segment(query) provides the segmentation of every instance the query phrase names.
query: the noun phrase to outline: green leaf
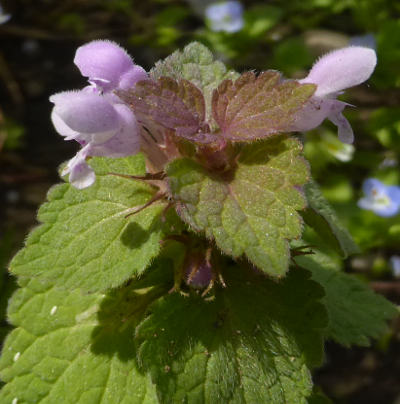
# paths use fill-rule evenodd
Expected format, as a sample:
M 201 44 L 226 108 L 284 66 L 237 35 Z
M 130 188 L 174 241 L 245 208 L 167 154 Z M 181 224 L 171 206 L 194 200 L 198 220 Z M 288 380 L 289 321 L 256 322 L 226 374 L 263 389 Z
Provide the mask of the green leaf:
M 234 141 L 245 141 L 263 138 L 290 130 L 292 125 L 296 118 L 296 114 L 312 96 L 316 88 L 314 84 L 301 84 L 297 81 L 283 80 L 280 73 L 272 70 L 263 72 L 256 76 L 254 72 L 247 72 L 241 75 L 236 81 L 228 80 L 223 81 L 213 93 L 212 102 L 212 110 L 213 116 L 219 127 L 224 138 Z
M 7 320 L 6 316 L 7 306 L 10 298 L 16 289 L 17 285 L 15 278 L 10 276 L 5 276 L 5 281 L 0 291 L 0 348 L 3 344 L 3 340 L 10 330 L 10 326 Z
M 366 346 L 370 346 L 370 339 L 380 337 L 387 329 L 387 321 L 398 315 L 398 311 L 395 306 L 383 297 L 373 292 L 367 285 L 351 275 L 322 266 L 311 257 L 307 256 L 300 256 L 295 259 L 301 266 L 311 271 L 312 275 L 312 279 L 319 283 L 325 290 L 325 296 L 322 300 L 328 312 L 329 323 L 325 332 L 327 338 L 331 338 L 337 342 L 345 346 L 355 345 Z
M 142 317 L 149 304 L 167 291 L 170 285 L 161 285 L 137 290 L 133 284 L 111 291 L 106 295 L 98 293 L 86 294 L 79 290 L 69 291 L 43 285 L 38 279 L 32 279 L 16 292 L 10 303 L 9 316 L 12 323 L 17 327 L 7 338 L 0 362 L 0 376 L 7 383 L 0 393 L 0 403 L 20 403 L 45 404 L 64 403 L 74 404 L 123 403 L 127 404 L 158 403 L 155 390 L 149 376 L 138 371 L 134 339 L 135 327 Z M 162 267 L 163 272 L 169 271 L 172 282 L 172 268 Z
M 297 210 L 305 208 L 305 201 L 303 195 L 296 187 L 305 183 L 308 177 L 308 166 L 301 156 L 302 146 L 296 139 L 280 136 L 268 141 L 247 146 L 242 150 L 236 169 L 229 179 L 214 176 L 192 160 L 180 159 L 173 161 L 167 168 L 171 193 L 177 204 L 177 210 L 181 217 L 194 231 L 204 231 L 207 238 L 214 239 L 218 247 L 225 253 L 235 258 L 245 254 L 251 262 L 270 275 L 280 277 L 287 271 L 290 254 L 287 240 L 300 237 L 302 230 L 302 222 Z
M 91 291 L 98 291 L 118 286 L 134 275 L 143 272 L 160 251 L 160 241 L 162 236 L 160 214 L 164 205 L 157 203 L 136 214 L 126 217 L 133 209 L 147 202 L 154 192 L 150 187 L 140 182 L 108 174 L 114 172 L 125 174 L 139 175 L 144 173 L 144 161 L 142 155 L 119 159 L 92 158 L 91 165 L 96 173 L 97 179 L 94 185 L 84 190 L 77 190 L 69 184 L 58 185 L 49 190 L 48 201 L 39 209 L 38 220 L 43 223 L 29 235 L 25 247 L 16 255 L 11 264 L 11 272 L 20 277 L 38 277 L 41 281 L 68 289 L 81 288 Z
M 224 64 L 219 61 L 215 61 L 211 52 L 203 45 L 197 42 L 193 42 L 188 45 L 181 51 L 176 51 L 164 60 L 157 62 L 155 66 L 150 72 L 150 77 L 155 80 L 163 76 L 171 77 L 177 80 L 185 79 L 191 82 L 203 92 L 206 104 L 206 120 L 208 121 L 211 116 L 211 103 L 212 91 L 225 79 L 234 79 L 239 75 L 232 71 L 228 71 Z
M 318 300 L 322 295 L 322 289 L 308 278 L 308 273 L 303 270 L 292 271 L 282 282 L 276 283 L 245 268 L 232 267 L 223 272 L 227 287 L 218 289 L 213 300 L 206 301 L 195 294 L 185 297 L 176 293 L 159 300 L 152 305 L 150 316 L 139 325 L 136 336 L 143 341 L 138 350 L 139 363 L 145 371 L 150 371 L 153 383 L 157 386 L 159 398 L 162 403 L 280 403 L 305 403 L 312 390 L 312 385 L 309 367 L 319 364 L 322 358 L 322 342 L 320 329 L 326 325 L 326 313 Z
M 345 227 L 342 226 L 336 214 L 328 202 L 323 196 L 318 186 L 314 181 L 310 181 L 304 188 L 308 204 L 308 208 L 301 213 L 305 222 L 305 223 L 314 229 L 321 239 L 325 241 L 327 245 L 333 247 L 344 259 L 350 255 L 359 253 L 360 251 L 358 247 Z
M 320 391 L 317 391 L 313 393 L 313 395 L 308 398 L 308 404 L 333 404 L 332 400 L 329 399 L 324 393 Z
M 257 39 L 264 36 L 268 30 L 272 28 L 280 21 L 284 14 L 284 10 L 282 7 L 278 7 L 269 5 L 257 4 L 248 9 L 244 15 L 245 21 L 245 25 L 243 28 L 243 32 L 253 39 Z

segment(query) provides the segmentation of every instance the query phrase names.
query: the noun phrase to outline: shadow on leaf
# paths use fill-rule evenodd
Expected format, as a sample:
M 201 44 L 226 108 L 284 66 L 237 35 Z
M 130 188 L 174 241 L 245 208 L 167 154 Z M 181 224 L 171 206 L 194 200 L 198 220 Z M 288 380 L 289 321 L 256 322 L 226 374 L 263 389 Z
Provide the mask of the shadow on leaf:
M 99 325 L 92 331 L 92 340 L 91 349 L 93 353 L 100 355 L 105 355 L 111 357 L 115 355 L 122 361 L 127 361 L 136 358 L 136 347 L 134 338 L 136 326 L 141 322 L 149 307 L 153 302 L 168 292 L 173 284 L 172 263 L 165 259 L 158 259 L 141 278 L 129 281 L 124 286 L 109 291 L 101 304 L 97 315 Z
M 280 284 L 241 267 L 233 266 L 223 273 L 227 287 L 216 289 L 215 297 L 208 301 L 194 293 L 187 297 L 177 293 L 164 296 L 152 305 L 151 312 L 136 328 L 138 365 L 140 369 L 150 372 L 153 381 L 158 387 L 160 396 L 168 402 L 181 402 L 189 397 L 195 397 L 202 402 L 207 402 L 205 388 L 209 390 L 210 397 L 224 397 L 228 403 L 231 394 L 241 394 L 250 387 L 243 385 L 243 380 L 259 380 L 260 400 L 255 402 L 269 402 L 268 393 L 272 388 L 271 381 L 291 375 L 308 389 L 309 375 L 304 369 L 320 364 L 322 359 L 322 330 L 327 324 L 326 312 L 319 301 L 323 294 L 322 287 L 310 280 L 308 271 L 295 269 Z M 294 386 L 290 386 L 285 394 L 289 394 Z M 298 389 L 298 399 L 304 393 Z

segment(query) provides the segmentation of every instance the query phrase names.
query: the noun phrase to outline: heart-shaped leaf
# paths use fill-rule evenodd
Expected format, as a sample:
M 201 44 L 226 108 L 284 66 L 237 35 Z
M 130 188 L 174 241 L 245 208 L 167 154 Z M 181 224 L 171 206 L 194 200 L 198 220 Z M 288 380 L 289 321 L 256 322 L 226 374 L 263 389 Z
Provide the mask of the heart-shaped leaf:
M 222 251 L 235 258 L 245 254 L 250 261 L 266 273 L 273 276 L 282 276 L 287 271 L 290 254 L 288 244 L 289 239 L 298 238 L 302 231 L 302 219 L 296 211 L 305 208 L 305 199 L 298 187 L 308 181 L 308 165 L 300 155 L 303 146 L 295 139 L 281 136 L 261 143 L 246 146 L 242 151 L 236 167 L 230 178 L 220 178 L 206 171 L 202 166 L 190 159 L 179 159 L 172 162 L 167 168 L 171 193 L 177 204 L 177 210 L 182 218 L 193 230 L 204 232 L 209 239 L 213 239 Z
M 20 277 L 36 277 L 52 285 L 70 289 L 83 288 L 93 292 L 118 286 L 134 275 L 142 273 L 160 251 L 160 241 L 163 236 L 160 216 L 164 205 L 160 202 L 136 214 L 126 217 L 133 209 L 146 203 L 154 193 L 154 189 L 143 183 L 111 175 L 109 172 L 140 175 L 144 173 L 144 160 L 142 155 L 118 159 L 92 158 L 91 165 L 96 172 L 97 182 L 86 190 L 79 190 L 68 184 L 57 185 L 50 190 L 47 202 L 39 210 L 38 219 L 43 223 L 31 232 L 26 241 L 26 245 L 14 258 L 10 266 L 11 273 Z

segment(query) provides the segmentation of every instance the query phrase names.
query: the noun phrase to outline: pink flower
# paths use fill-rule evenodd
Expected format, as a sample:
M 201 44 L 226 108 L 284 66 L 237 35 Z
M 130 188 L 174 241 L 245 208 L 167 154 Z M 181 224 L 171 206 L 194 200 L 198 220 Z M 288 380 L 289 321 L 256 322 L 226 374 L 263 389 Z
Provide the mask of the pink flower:
M 103 40 L 95 40 L 78 48 L 75 55 L 74 61 L 83 76 L 88 77 L 89 83 L 104 91 L 111 91 L 115 89 L 127 89 L 133 86 L 137 82 L 147 78 L 147 72 L 141 67 L 134 64 L 131 58 L 126 51 L 117 44 L 111 41 Z
M 89 43 L 77 49 L 74 61 L 84 76 L 88 77 L 90 85 L 79 91 L 67 91 L 52 95 L 49 100 L 55 104 L 51 116 L 55 129 L 67 140 L 77 140 L 83 148 L 68 163 L 64 170 L 63 175 L 69 174 L 69 180 L 71 184 L 80 189 L 92 185 L 95 180 L 95 175 L 92 169 L 86 164 L 86 157 L 93 156 L 122 157 L 138 153 L 140 146 L 140 128 L 132 111 L 112 92 L 117 89 L 127 89 L 134 86 L 136 82 L 147 78 L 147 73 L 139 66 L 135 65 L 126 51 L 111 41 L 102 41 L 98 40 Z
M 349 104 L 336 99 L 344 90 L 362 83 L 368 79 L 374 70 L 377 61 L 375 51 L 371 48 L 359 46 L 352 46 L 336 50 L 325 55 L 316 62 L 310 71 L 307 77 L 298 81 L 301 83 L 312 83 L 317 85 L 317 89 L 313 97 L 299 113 L 289 130 L 296 131 L 307 131 L 316 128 L 327 118 L 338 127 L 338 135 L 340 140 L 345 143 L 352 143 L 354 139 L 353 131 L 349 123 L 342 113 L 343 109 Z

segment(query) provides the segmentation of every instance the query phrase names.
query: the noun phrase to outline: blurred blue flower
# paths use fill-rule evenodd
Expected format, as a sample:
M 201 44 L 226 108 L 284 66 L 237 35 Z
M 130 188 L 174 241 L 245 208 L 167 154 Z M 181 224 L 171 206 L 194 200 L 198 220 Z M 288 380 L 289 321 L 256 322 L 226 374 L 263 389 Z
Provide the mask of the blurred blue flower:
M 399 278 L 400 276 L 400 256 L 394 255 L 390 258 L 390 264 L 393 274 L 396 278 Z
M 5 14 L 3 8 L 0 3 L 0 25 L 6 23 L 11 17 L 11 15 L 9 14 Z
M 222 31 L 232 33 L 239 31 L 243 28 L 244 23 L 243 18 L 243 8 L 242 4 L 238 1 L 227 1 L 223 2 L 215 3 L 210 5 L 206 8 L 205 13 L 206 17 L 212 31 Z
M 376 214 L 383 217 L 390 217 L 399 213 L 400 209 L 400 187 L 396 186 L 387 186 L 379 181 L 378 179 L 370 178 L 363 182 L 363 189 L 365 196 L 358 201 L 358 206 L 363 209 L 371 210 Z

